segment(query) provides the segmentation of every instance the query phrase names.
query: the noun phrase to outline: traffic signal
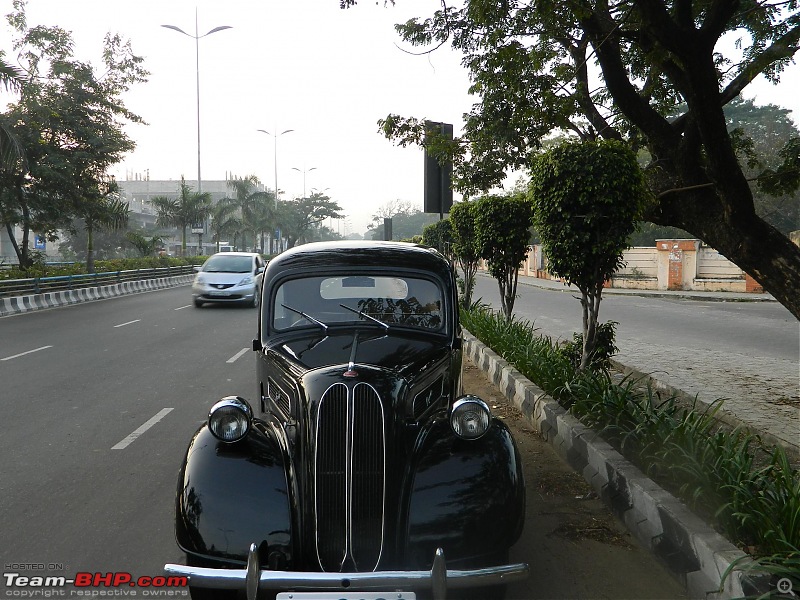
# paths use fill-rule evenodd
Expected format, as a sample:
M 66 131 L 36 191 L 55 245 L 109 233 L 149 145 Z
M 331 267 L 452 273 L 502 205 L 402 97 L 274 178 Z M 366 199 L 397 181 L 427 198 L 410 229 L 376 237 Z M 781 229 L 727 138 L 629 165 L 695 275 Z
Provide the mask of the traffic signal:
M 426 149 L 424 159 L 424 213 L 437 213 L 441 216 L 445 213 L 449 213 L 453 200 L 451 179 L 452 173 L 452 162 L 448 161 L 445 165 L 440 165 L 436 158 L 431 157 Z M 436 132 L 450 140 L 453 140 L 453 125 L 445 123 L 426 121 L 426 132 Z

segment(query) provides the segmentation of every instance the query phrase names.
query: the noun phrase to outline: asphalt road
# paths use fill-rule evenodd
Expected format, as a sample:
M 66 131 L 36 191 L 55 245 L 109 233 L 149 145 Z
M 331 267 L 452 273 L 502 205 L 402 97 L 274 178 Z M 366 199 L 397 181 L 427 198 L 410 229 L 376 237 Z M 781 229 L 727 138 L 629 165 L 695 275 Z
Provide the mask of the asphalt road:
M 190 437 L 216 399 L 233 393 L 252 398 L 256 392 L 251 341 L 255 331 L 256 312 L 248 308 L 220 307 L 192 308 L 188 286 L 0 318 L 0 408 L 2 412 L 0 447 L 0 558 L 4 573 L 71 577 L 77 572 L 130 572 L 133 577 L 160 575 L 164 562 L 183 562 L 173 539 L 173 505 L 178 468 Z M 680 589 L 642 550 L 636 550 L 596 499 L 578 497 L 589 491 L 530 430 L 517 432 L 526 463 L 529 501 L 527 530 L 513 552 L 514 560 L 530 561 L 534 574 L 529 581 L 512 589 L 511 598 L 558 598 L 677 597 Z M 13 594 L 0 579 L 0 598 L 16 598 Z M 599 531 L 601 539 L 589 538 Z
M 800 325 L 790 312 L 777 302 L 728 302 L 687 299 L 680 297 L 626 295 L 606 293 L 600 305 L 600 321 L 617 321 L 616 342 L 620 353 L 614 357 L 621 363 L 709 403 L 724 398 L 723 408 L 738 419 L 774 436 L 788 446 L 800 446 Z M 529 321 L 543 334 L 555 339 L 571 339 L 573 332 L 581 332 L 581 307 L 573 292 L 540 288 L 520 282 L 514 308 L 515 316 Z M 499 308 L 499 293 L 496 281 L 487 275 L 478 275 L 474 297 Z
M 3 419 L 0 440 L 0 500 L 1 506 L 0 563 L 46 563 L 64 567 L 59 571 L 132 571 L 143 576 L 160 574 L 164 563 L 181 559 L 173 538 L 173 505 L 178 468 L 192 433 L 215 401 L 228 394 L 252 396 L 255 389 L 253 353 L 249 348 L 255 329 L 256 311 L 227 307 L 192 308 L 187 286 L 0 319 L 0 375 Z M 151 427 L 137 436 L 137 430 L 158 419 Z

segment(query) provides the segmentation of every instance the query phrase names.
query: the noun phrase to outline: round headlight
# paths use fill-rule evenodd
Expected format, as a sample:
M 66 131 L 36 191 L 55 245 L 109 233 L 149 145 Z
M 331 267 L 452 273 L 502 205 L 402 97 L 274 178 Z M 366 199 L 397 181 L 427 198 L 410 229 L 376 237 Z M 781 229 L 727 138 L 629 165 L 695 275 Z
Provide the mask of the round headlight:
M 244 399 L 236 396 L 229 396 L 216 403 L 210 410 L 208 418 L 208 426 L 212 434 L 221 441 L 228 443 L 236 442 L 244 438 L 250 430 L 252 419 L 252 409 Z
M 476 396 L 466 395 L 459 399 L 454 403 L 451 411 L 450 420 L 451 428 L 456 435 L 464 439 L 471 440 L 479 438 L 489 429 L 491 417 L 489 409 L 485 402 Z

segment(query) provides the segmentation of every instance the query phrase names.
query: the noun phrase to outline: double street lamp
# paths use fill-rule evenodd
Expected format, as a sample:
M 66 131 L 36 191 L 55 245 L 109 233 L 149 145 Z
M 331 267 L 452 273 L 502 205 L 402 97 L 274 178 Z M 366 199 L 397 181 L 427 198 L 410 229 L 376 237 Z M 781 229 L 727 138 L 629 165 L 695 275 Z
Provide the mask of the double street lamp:
M 296 167 L 292 167 L 292 169 L 302 173 L 303 175 L 303 199 L 307 198 L 306 197 L 306 173 L 311 171 L 316 170 L 316 167 L 312 167 L 308 169 L 302 168 L 304 169 L 301 169 Z
M 274 173 L 275 195 L 276 204 L 278 203 L 279 199 L 278 179 L 277 156 L 277 143 L 278 137 L 290 132 L 295 131 L 292 129 L 288 129 L 281 132 L 277 133 L 277 126 L 275 129 L 276 133 L 272 133 L 266 130 L 262 129 L 258 129 L 257 131 L 264 133 L 273 137 L 274 141 Z
M 199 39 L 207 36 L 219 31 L 231 28 L 230 26 L 219 26 L 214 28 L 202 35 L 198 35 L 197 9 L 196 8 L 195 23 L 195 34 L 191 35 L 174 25 L 161 25 L 163 27 L 174 30 L 195 40 L 196 44 L 196 90 L 197 112 L 197 169 L 198 193 L 202 193 L 201 166 L 201 153 L 200 130 L 200 87 L 199 64 Z

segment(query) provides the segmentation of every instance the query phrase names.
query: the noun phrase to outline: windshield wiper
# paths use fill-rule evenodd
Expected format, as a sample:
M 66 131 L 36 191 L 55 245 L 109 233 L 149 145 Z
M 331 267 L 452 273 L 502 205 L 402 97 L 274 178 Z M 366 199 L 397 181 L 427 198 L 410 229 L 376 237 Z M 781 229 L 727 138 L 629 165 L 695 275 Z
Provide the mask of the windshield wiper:
M 321 327 L 326 334 L 329 326 L 302 311 L 296 309 L 291 307 L 284 304 L 281 304 L 282 307 L 301 316 L 311 322 Z
M 340 306 L 367 319 L 368 319 L 381 326 L 388 331 L 389 325 L 370 315 L 360 310 L 354 309 L 343 304 L 340 304 Z

